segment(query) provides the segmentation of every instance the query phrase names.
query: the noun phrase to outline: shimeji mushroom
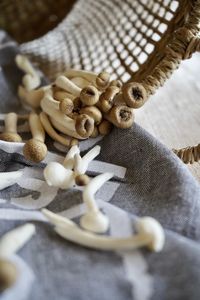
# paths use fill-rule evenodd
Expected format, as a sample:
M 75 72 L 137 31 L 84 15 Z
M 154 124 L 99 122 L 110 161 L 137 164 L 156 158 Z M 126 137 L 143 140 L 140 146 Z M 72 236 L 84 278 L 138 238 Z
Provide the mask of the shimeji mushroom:
M 32 139 L 28 140 L 25 144 L 23 149 L 23 153 L 26 159 L 27 159 L 34 162 L 38 162 L 42 161 L 45 157 L 47 153 L 47 148 L 44 142 L 45 140 L 45 132 L 41 123 L 40 118 L 36 113 L 30 113 L 29 120 L 29 124 L 32 135 Z
M 107 236 L 98 235 L 94 233 L 88 232 L 82 229 L 74 222 L 68 219 L 51 212 L 47 209 L 43 209 L 42 212 L 50 222 L 56 226 L 55 231 L 63 238 L 83 246 L 100 250 L 131 250 L 136 249 L 140 247 L 146 247 L 152 251 L 158 252 L 162 250 L 164 245 L 165 239 L 164 231 L 161 225 L 158 221 L 153 218 L 149 217 L 145 217 L 141 218 L 136 222 L 138 233 L 132 236 L 125 238 L 115 238 Z
M 32 90 L 36 88 L 40 85 L 41 82 L 40 77 L 37 72 L 33 67 L 28 58 L 22 55 L 18 54 L 15 59 L 17 65 L 20 69 L 26 73 L 23 77 L 22 82 L 26 89 L 28 91 Z
M 18 275 L 18 271 L 16 266 L 9 258 L 10 256 L 19 250 L 28 242 L 35 232 L 35 226 L 32 224 L 28 223 L 24 225 L 14 229 L 9 232 L 8 232 L 1 237 L 0 242 L 0 292 L 4 291 L 13 285 L 17 280 Z
M 80 153 L 76 153 L 74 157 L 75 160 L 74 171 L 76 174 L 77 175 L 85 174 L 85 173 L 87 170 L 89 165 L 94 158 L 99 155 L 101 148 L 101 147 L 97 145 L 97 146 L 94 147 L 82 157 L 78 154 Z
M 58 76 L 55 81 L 55 85 L 60 88 L 74 95 L 75 96 L 79 96 L 81 91 L 81 87 L 80 89 L 77 85 L 67 78 L 65 76 L 61 75 L 62 76 Z

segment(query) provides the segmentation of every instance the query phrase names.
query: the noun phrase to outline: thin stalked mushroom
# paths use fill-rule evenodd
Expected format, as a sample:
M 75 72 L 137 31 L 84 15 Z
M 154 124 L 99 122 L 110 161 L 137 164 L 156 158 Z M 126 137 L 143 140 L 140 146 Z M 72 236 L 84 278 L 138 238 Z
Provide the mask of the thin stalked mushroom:
M 42 161 L 45 157 L 47 153 L 47 148 L 44 142 L 45 140 L 45 132 L 41 123 L 39 115 L 35 113 L 30 113 L 29 120 L 29 124 L 32 135 L 32 138 L 26 142 L 23 149 L 23 153 L 26 159 L 36 163 Z
M 101 150 L 101 147 L 97 145 L 97 146 L 94 147 L 82 157 L 78 154 L 80 153 L 76 153 L 74 157 L 74 171 L 76 174 L 77 175 L 85 174 L 85 173 L 87 170 L 89 165 L 92 161 L 93 160 L 98 156 Z
M 124 100 L 128 106 L 134 108 L 138 108 L 142 106 L 145 102 L 147 99 L 147 94 L 145 89 L 142 84 L 134 82 L 129 83 L 123 85 L 122 90 Z
M 74 95 L 75 96 L 79 96 L 81 91 L 81 88 L 80 88 L 70 80 L 64 76 L 62 75 L 60 76 L 58 76 L 55 81 L 55 85 L 60 88 Z
M 153 218 L 149 217 L 144 217 L 137 220 L 136 224 L 138 233 L 132 236 L 125 238 L 115 238 L 107 236 L 100 235 L 90 232 L 86 231 L 82 229 L 73 221 L 58 215 L 46 209 L 43 209 L 42 212 L 47 219 L 55 226 L 55 231 L 62 237 L 67 240 L 78 244 L 87 247 L 99 250 L 113 251 L 118 250 L 131 250 L 136 249 L 140 247 L 146 247 L 152 251 L 156 252 L 160 252 L 164 247 L 165 239 L 164 231 L 161 225 L 158 221 Z
M 0 134 L 0 139 L 5 141 L 12 142 L 22 142 L 22 138 L 21 137 L 17 132 L 17 124 L 18 116 L 16 113 L 12 112 L 11 112 L 7 114 L 6 115 L 4 120 L 5 126 L 4 132 Z

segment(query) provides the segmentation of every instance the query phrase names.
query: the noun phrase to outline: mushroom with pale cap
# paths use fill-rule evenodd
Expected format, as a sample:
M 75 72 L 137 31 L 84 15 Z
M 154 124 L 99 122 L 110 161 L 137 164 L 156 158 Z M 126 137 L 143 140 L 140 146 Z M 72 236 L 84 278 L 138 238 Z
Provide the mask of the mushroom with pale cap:
M 138 229 L 138 233 L 132 236 L 125 238 L 115 238 L 107 236 L 98 235 L 94 233 L 88 232 L 82 229 L 73 221 L 58 215 L 46 209 L 43 209 L 42 212 L 49 221 L 56 226 L 55 231 L 63 238 L 80 245 L 95 249 L 102 250 L 110 251 L 117 250 L 131 250 L 146 246 L 146 247 L 152 251 L 158 252 L 162 250 L 164 246 L 165 238 L 164 231 L 161 225 L 158 221 L 153 218 L 149 217 L 143 217 L 137 221 Z

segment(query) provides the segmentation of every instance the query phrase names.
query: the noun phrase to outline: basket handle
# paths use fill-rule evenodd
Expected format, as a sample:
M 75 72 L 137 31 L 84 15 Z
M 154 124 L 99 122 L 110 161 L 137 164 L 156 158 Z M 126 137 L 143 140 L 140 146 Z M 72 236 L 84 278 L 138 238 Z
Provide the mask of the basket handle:
M 175 31 L 169 44 L 167 45 L 165 54 L 164 56 L 150 74 L 140 82 L 131 82 L 132 80 L 128 81 L 132 83 L 132 97 L 134 97 L 137 104 L 134 108 L 138 108 L 144 104 L 150 95 L 154 94 L 158 88 L 162 86 L 169 77 L 170 77 L 174 70 L 178 68 L 182 60 L 190 58 L 194 52 L 200 51 L 200 39 L 197 35 L 197 33 L 186 27 L 182 27 Z M 176 150 L 177 149 L 173 149 L 174 153 L 185 163 L 191 163 L 200 161 L 200 144 L 196 145 L 197 146 L 188 147 Z M 123 89 L 126 90 L 126 87 Z

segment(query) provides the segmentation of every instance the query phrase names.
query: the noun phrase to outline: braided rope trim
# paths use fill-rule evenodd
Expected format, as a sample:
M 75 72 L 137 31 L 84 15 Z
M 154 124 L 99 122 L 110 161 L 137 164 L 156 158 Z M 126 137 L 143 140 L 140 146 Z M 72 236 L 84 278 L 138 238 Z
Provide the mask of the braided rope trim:
M 183 148 L 178 150 L 174 149 L 173 150 L 174 153 L 186 164 L 193 164 L 195 162 L 199 162 L 200 160 L 200 144 L 199 144 L 196 146 Z

